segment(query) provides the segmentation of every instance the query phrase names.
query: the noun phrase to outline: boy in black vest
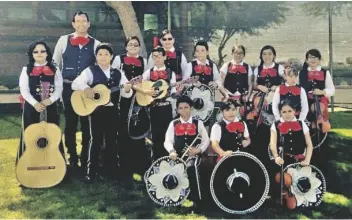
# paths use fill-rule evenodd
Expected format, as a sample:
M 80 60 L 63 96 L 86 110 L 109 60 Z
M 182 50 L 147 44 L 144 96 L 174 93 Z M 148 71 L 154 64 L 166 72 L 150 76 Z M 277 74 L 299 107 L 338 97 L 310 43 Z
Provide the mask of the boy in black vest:
M 91 182 L 98 172 L 98 160 L 101 144 L 102 146 L 105 137 L 106 151 L 106 158 L 104 162 L 104 173 L 109 176 L 114 177 L 114 175 L 118 166 L 117 140 L 118 122 L 118 104 L 120 96 L 120 90 L 111 93 L 111 100 L 107 105 L 99 107 L 88 117 L 91 140 L 89 143 L 86 175 L 84 180 L 87 182 Z M 128 98 L 132 96 L 131 84 L 125 84 L 127 80 L 123 72 L 113 68 L 110 66 L 113 56 L 113 52 L 112 47 L 108 44 L 103 43 L 98 45 L 96 51 L 97 65 L 93 65 L 85 69 L 80 76 L 75 79 L 72 84 L 72 90 L 83 90 L 87 97 L 93 99 L 94 96 L 92 88 L 93 87 L 99 84 L 105 84 L 110 90 L 124 84 L 124 87 L 121 91 L 121 96 Z
M 178 113 L 179 113 L 180 117 L 174 120 L 170 123 L 165 135 L 165 140 L 164 145 L 165 149 L 169 152 L 171 159 L 175 160 L 177 156 L 180 157 L 184 154 L 184 152 L 199 134 L 201 139 L 198 147 L 192 146 L 189 152 L 189 156 L 194 156 L 199 155 L 205 151 L 208 147 L 209 143 L 209 138 L 206 130 L 202 121 L 195 119 L 191 117 L 191 110 L 193 103 L 191 99 L 187 96 L 183 96 L 178 99 L 176 104 Z M 198 195 L 198 189 L 196 181 L 202 181 L 196 179 L 195 169 L 187 169 L 188 177 L 190 181 L 190 187 L 191 191 L 190 198 L 196 206 L 200 199 Z M 191 159 L 187 164 L 188 168 L 195 165 L 195 159 Z

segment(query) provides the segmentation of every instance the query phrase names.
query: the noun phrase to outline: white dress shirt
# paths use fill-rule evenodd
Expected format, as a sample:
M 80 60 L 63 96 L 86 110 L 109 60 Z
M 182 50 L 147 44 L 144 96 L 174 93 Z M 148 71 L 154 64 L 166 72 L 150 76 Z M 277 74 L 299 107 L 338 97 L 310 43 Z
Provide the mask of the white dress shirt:
M 81 74 L 72 82 L 72 89 L 75 90 L 79 90 L 84 91 L 85 89 L 90 87 L 91 84 L 92 86 L 93 80 L 93 75 L 89 67 L 87 67 L 87 68 L 83 70 Z M 129 98 L 133 95 L 132 88 L 127 94 L 122 88 L 120 93 L 122 97 Z M 123 71 L 120 70 L 121 74 L 120 84 L 118 86 L 123 85 L 121 84 L 126 84 L 128 81 Z M 103 69 L 99 66 L 102 70 L 107 78 L 110 79 L 111 75 L 110 74 L 110 66 L 109 68 L 105 70 Z M 113 104 L 114 103 L 110 102 L 105 106 L 113 106 Z
M 281 78 L 284 74 L 284 65 L 283 67 L 280 63 L 278 67 L 278 73 L 280 77 L 281 75 Z M 271 66 L 268 67 L 263 64 L 263 69 L 274 68 L 276 64 L 274 61 Z M 258 66 L 257 66 L 254 71 L 254 73 L 253 73 L 255 77 L 258 77 Z
M 63 63 L 62 55 L 65 51 L 67 46 L 69 36 L 73 34 L 73 37 L 77 37 L 77 33 L 72 33 L 70 34 L 61 36 L 58 41 L 55 47 L 53 55 L 53 59 L 57 66 L 58 69 L 61 64 L 61 68 L 63 65 L 62 61 Z M 94 54 L 97 47 L 100 42 L 94 38 L 95 42 L 94 43 Z M 87 34 L 85 37 L 91 37 L 91 36 Z M 80 45 L 79 45 L 80 49 L 84 46 Z
M 181 71 L 180 73 L 182 77 L 183 77 L 185 70 L 186 72 L 187 66 L 187 60 L 184 54 L 182 52 L 181 59 Z M 152 57 L 152 53 L 149 57 L 148 62 L 148 68 L 150 69 L 154 67 L 154 61 Z M 169 51 L 174 52 L 175 50 L 175 48 L 174 47 L 169 50 L 166 50 L 164 47 L 165 51 Z
M 228 67 L 232 64 L 237 65 L 242 65 L 243 67 L 244 63 L 242 60 L 242 62 L 238 64 L 233 60 L 230 62 L 228 62 L 224 63 L 220 70 L 221 73 L 224 73 L 225 77 L 226 76 L 228 71 Z M 250 65 L 248 65 L 248 77 L 252 76 L 253 74 L 253 73 L 252 69 Z
M 213 63 L 212 68 L 211 66 L 213 73 L 213 81 L 220 87 L 222 84 L 222 82 L 220 74 L 217 67 L 215 63 Z M 190 78 L 193 71 L 192 64 L 192 62 L 189 62 L 187 65 L 186 69 L 183 73 L 183 80 L 186 80 Z M 208 59 L 206 59 L 205 63 L 202 63 L 199 59 L 195 59 L 195 60 L 197 63 L 197 65 L 210 65 L 210 63 Z
M 150 68 L 148 68 L 143 74 L 143 80 L 150 80 Z M 172 76 L 170 82 L 170 84 L 172 84 L 176 83 L 176 76 L 174 72 L 172 72 Z M 159 71 L 166 70 L 166 66 L 164 65 L 163 67 L 159 68 L 158 68 L 155 66 L 153 67 L 153 71 L 157 70 Z M 172 87 L 171 88 L 171 93 L 169 94 L 172 94 L 176 92 L 176 87 L 174 86 Z
M 330 98 L 330 97 L 335 95 L 335 87 L 330 73 L 327 69 L 326 73 L 325 84 L 325 88 L 324 90 L 326 94 L 325 93 L 325 97 Z M 319 66 L 314 70 L 317 71 L 321 71 L 321 66 Z M 313 70 L 309 67 L 308 66 L 308 71 L 312 71 Z M 308 91 L 309 94 L 312 91 Z M 299 75 L 298 78 L 299 80 Z M 299 82 L 298 83 L 299 85 Z
M 301 87 L 300 99 L 301 107 L 301 111 L 299 116 L 299 120 L 304 121 L 306 118 L 309 110 L 308 105 L 307 97 L 304 88 Z M 275 116 L 275 120 L 279 120 L 280 119 L 280 115 L 279 106 L 281 100 L 280 99 L 280 95 L 279 91 L 280 87 L 278 87 L 275 91 L 273 98 L 272 104 L 272 108 L 274 116 Z M 286 83 L 284 84 L 288 87 L 289 85 Z
M 29 85 L 29 78 L 27 72 L 27 67 L 23 67 L 22 71 L 20 75 L 19 82 L 20 92 L 25 101 L 26 101 L 33 106 L 39 102 L 31 95 Z M 54 81 L 55 89 L 52 95 L 49 99 L 50 99 L 51 103 L 53 103 L 59 99 L 62 93 L 63 89 L 63 80 L 62 75 L 59 69 L 58 68 L 55 74 Z M 35 63 L 34 66 L 44 66 L 48 63 L 43 64 L 39 64 Z
M 303 133 L 305 134 L 308 134 L 309 133 L 309 129 L 305 122 L 303 121 L 302 122 Z M 271 127 L 271 131 L 276 132 L 274 133 L 278 132 L 276 130 L 275 122 L 274 122 Z M 282 117 L 278 120 L 280 120 L 280 122 L 285 122 L 285 121 Z M 297 121 L 298 121 L 295 116 L 292 121 L 291 119 L 292 122 Z
M 219 123 L 216 123 L 212 126 L 210 140 L 220 142 L 222 136 L 221 125 L 220 127 Z M 245 122 L 243 121 L 242 121 L 245 127 L 244 134 L 244 138 L 248 138 L 249 136 L 249 134 L 247 126 Z M 227 124 L 231 123 L 232 122 L 228 121 L 224 118 L 222 120 Z M 233 122 L 238 122 L 239 120 L 236 116 Z
M 174 119 L 176 120 L 171 121 L 166 132 L 165 137 L 164 148 L 170 153 L 173 149 L 174 151 L 174 121 L 179 120 L 180 120 L 182 124 L 189 123 L 193 124 L 193 118 L 191 117 L 186 121 L 184 121 L 181 117 L 178 119 Z M 198 133 L 200 134 L 201 140 L 199 147 L 201 150 L 201 152 L 204 152 L 208 147 L 210 142 L 209 139 L 207 132 L 202 121 L 200 120 L 198 120 Z
M 113 62 L 112 65 L 113 68 L 120 69 L 122 70 L 123 66 L 122 68 L 121 62 L 120 55 L 119 55 L 115 57 Z M 143 72 L 147 70 L 148 68 L 147 59 L 143 58 L 144 69 Z M 138 55 L 136 56 L 134 57 L 137 58 L 140 56 Z M 127 57 L 131 57 L 127 54 L 126 53 Z

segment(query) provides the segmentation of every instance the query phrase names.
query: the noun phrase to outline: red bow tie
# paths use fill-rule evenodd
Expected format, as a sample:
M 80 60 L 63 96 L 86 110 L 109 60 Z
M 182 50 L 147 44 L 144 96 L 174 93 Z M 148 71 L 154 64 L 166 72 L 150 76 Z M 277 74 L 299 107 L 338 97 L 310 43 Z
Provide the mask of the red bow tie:
M 167 79 L 168 77 L 167 71 L 163 70 L 155 70 L 151 72 L 150 78 L 153 80 L 163 79 Z
M 324 72 L 322 71 L 309 71 L 308 74 L 308 81 L 324 81 Z
M 196 134 L 196 125 L 191 123 L 183 123 L 185 124 L 180 123 L 178 124 L 176 124 L 175 128 L 175 132 L 176 136 L 179 136 L 188 135 L 192 136 Z
M 278 74 L 277 73 L 276 69 L 272 68 L 266 68 L 268 69 L 263 69 L 260 74 L 261 77 L 265 77 L 267 76 L 274 77 Z
M 46 75 L 47 76 L 53 76 L 54 74 L 52 70 L 52 69 L 47 66 L 35 66 L 34 68 L 33 66 L 32 73 L 31 71 L 30 76 L 38 76 L 42 74 Z
M 166 56 L 170 58 L 175 59 L 176 57 L 176 51 L 172 52 L 170 51 L 166 51 Z
M 204 73 L 206 75 L 210 75 L 211 73 L 211 69 L 212 71 L 211 67 L 210 67 L 206 65 L 196 65 L 194 68 L 195 72 L 198 74 Z
M 242 65 L 232 65 L 229 67 L 229 71 L 227 72 L 234 73 L 240 73 L 245 74 L 247 73 L 246 68 Z
M 243 123 L 241 122 L 232 122 L 228 124 L 227 123 L 226 128 L 227 130 L 232 133 L 238 132 L 243 133 L 245 128 Z
M 301 130 L 302 128 L 299 122 L 300 121 L 293 121 L 289 122 L 281 122 L 278 126 L 279 130 L 281 134 L 287 134 L 290 130 L 297 131 Z
M 71 37 L 70 39 L 70 43 L 75 46 L 81 45 L 84 46 L 89 42 L 89 39 L 84 37 Z
M 287 95 L 285 94 L 290 93 L 296 96 L 301 94 L 301 90 L 300 87 L 296 86 L 291 86 L 281 85 L 279 90 L 281 95 Z
M 138 58 L 132 57 L 126 57 L 128 56 L 124 57 L 124 63 L 127 65 L 133 65 L 139 67 L 140 67 L 142 66 L 141 62 Z

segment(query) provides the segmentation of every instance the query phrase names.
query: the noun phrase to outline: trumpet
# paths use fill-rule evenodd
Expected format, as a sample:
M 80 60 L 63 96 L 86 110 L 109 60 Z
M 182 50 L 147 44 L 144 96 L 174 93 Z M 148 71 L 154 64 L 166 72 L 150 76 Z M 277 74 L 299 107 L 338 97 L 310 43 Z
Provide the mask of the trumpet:
M 201 140 L 200 134 L 199 133 L 188 147 L 183 154 L 181 158 L 182 161 L 183 159 L 187 154 L 191 148 L 195 143 L 197 140 Z M 186 162 L 190 159 L 194 157 L 189 157 L 186 161 Z

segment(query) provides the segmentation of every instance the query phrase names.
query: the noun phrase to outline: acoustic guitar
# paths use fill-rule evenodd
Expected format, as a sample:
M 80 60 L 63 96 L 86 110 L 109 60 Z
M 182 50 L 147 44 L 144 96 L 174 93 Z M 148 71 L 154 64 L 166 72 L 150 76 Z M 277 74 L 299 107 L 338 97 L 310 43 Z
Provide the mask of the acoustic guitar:
M 91 114 L 98 106 L 102 106 L 107 104 L 111 101 L 110 100 L 111 93 L 121 89 L 125 86 L 123 84 L 119 86 L 113 87 L 110 89 L 106 87 L 106 86 L 102 84 L 99 84 L 92 88 L 94 95 L 93 99 L 87 98 L 84 92 L 80 90 L 74 91 L 71 97 L 71 100 L 72 106 L 74 110 L 78 115 L 82 116 L 86 116 Z M 142 80 L 142 76 L 139 76 L 132 79 L 128 82 L 126 83 L 134 85 L 140 83 Z
M 31 125 L 26 128 L 23 136 L 26 149 L 18 162 L 16 168 L 16 172 L 17 180 L 24 186 L 30 188 L 45 188 L 54 186 L 60 183 L 64 178 L 66 171 L 66 162 L 59 149 L 59 145 L 61 140 L 62 134 L 60 129 L 55 123 L 47 123 L 47 111 L 45 108 L 40 114 L 40 122 Z M 43 100 L 49 97 L 50 83 L 46 82 L 41 82 L 41 98 Z
M 156 91 L 158 91 L 157 95 L 153 96 L 148 95 L 138 91 L 136 93 L 136 99 L 137 103 L 141 106 L 147 106 L 151 104 L 154 100 L 161 99 L 165 97 L 166 97 L 169 88 L 184 84 L 197 82 L 199 78 L 199 76 L 193 76 L 195 77 L 191 77 L 188 79 L 184 80 L 174 83 L 170 83 L 170 86 L 165 80 L 161 79 L 160 79 L 154 82 L 150 81 L 144 81 L 137 86 L 143 90 L 148 90 L 153 89 Z

